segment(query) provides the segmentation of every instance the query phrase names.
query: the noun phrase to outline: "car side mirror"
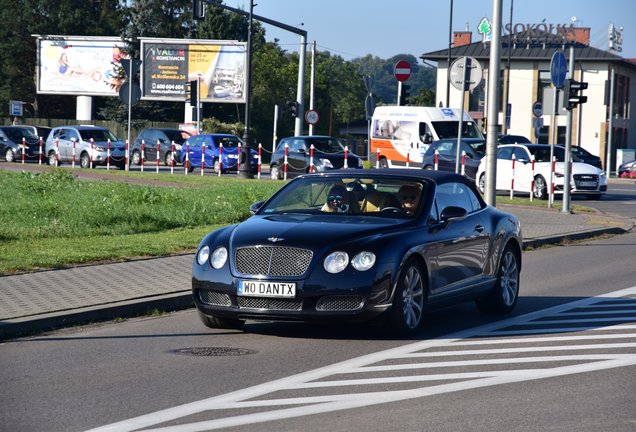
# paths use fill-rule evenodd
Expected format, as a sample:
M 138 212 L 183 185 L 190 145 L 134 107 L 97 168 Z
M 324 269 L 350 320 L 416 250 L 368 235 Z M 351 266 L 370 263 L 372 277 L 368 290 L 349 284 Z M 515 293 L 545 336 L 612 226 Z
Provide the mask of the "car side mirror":
M 429 144 L 433 142 L 433 138 L 431 134 L 429 133 L 426 134 L 422 136 L 422 140 L 424 144 Z
M 457 219 L 462 219 L 467 216 L 467 212 L 465 208 L 454 206 L 445 207 L 441 213 L 440 218 L 443 223 L 447 224 L 451 221 Z
M 265 201 L 259 201 L 254 203 L 249 207 L 249 211 L 253 214 L 255 214 L 263 205 Z

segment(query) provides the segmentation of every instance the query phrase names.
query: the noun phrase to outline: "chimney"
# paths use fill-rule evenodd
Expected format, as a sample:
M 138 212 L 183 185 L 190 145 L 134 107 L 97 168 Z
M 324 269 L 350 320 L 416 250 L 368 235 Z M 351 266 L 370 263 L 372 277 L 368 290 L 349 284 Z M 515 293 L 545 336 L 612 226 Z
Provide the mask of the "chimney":
M 574 28 L 574 38 L 577 43 L 580 43 L 589 46 L 590 42 L 590 28 L 588 27 L 584 28 L 583 27 L 579 28 Z
M 471 44 L 472 42 L 472 32 L 468 31 L 455 31 L 453 34 L 453 47 L 458 47 Z

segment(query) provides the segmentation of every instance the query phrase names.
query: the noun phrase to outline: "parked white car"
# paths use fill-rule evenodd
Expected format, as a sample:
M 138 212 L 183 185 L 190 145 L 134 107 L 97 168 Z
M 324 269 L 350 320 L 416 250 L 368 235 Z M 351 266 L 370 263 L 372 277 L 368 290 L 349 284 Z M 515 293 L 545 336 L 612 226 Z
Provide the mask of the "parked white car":
M 513 187 L 513 154 L 515 159 L 514 174 L 514 192 L 525 193 L 532 192 L 534 197 L 541 199 L 547 199 L 551 180 L 550 145 L 544 144 L 510 144 L 498 146 L 497 160 L 496 191 L 510 191 Z M 581 162 L 577 156 L 571 155 L 572 166 L 570 184 L 571 195 L 583 195 L 591 199 L 600 199 L 607 190 L 607 179 L 604 171 L 591 165 Z M 554 156 L 556 160 L 554 172 L 555 195 L 563 195 L 564 183 L 564 164 L 565 148 L 561 146 L 554 146 Z M 483 158 L 477 171 L 478 186 L 482 193 L 485 191 L 485 182 L 486 158 Z M 532 168 L 532 156 L 534 156 L 534 172 Z

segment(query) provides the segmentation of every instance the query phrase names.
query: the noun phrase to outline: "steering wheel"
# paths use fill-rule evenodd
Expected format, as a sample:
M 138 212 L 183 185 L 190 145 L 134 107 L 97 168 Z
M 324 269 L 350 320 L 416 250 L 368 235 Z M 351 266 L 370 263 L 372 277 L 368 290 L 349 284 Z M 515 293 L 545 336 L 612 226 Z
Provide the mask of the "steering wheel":
M 380 213 L 405 213 L 404 209 L 396 207 L 385 207 L 380 210 Z

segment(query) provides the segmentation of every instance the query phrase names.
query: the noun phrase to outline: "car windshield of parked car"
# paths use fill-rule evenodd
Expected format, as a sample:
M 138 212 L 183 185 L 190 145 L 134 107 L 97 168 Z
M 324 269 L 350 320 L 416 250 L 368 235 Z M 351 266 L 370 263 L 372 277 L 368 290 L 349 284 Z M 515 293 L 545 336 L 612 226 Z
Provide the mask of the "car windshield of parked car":
M 459 121 L 438 121 L 436 122 L 432 122 L 434 128 L 438 135 L 439 139 L 453 138 L 457 138 Z M 462 136 L 465 138 L 478 138 L 483 139 L 483 136 L 476 126 L 475 122 L 469 121 L 464 121 L 462 124 Z
M 109 140 L 113 141 L 117 141 L 118 139 L 113 133 L 106 129 L 83 129 L 79 131 L 81 136 L 82 140 L 86 141 L 90 141 L 92 139 L 96 142 L 104 142 Z
M 22 142 L 22 138 L 29 139 L 37 139 L 37 138 L 30 129 L 26 128 L 18 128 L 13 127 L 9 128 L 4 128 L 3 130 L 9 139 L 16 143 Z
M 219 137 L 215 137 L 215 141 L 217 145 L 217 146 L 221 144 L 222 144 L 224 148 L 233 147 L 238 147 L 239 144 L 244 145 L 244 142 L 237 136 L 217 136 Z
M 534 154 L 535 162 L 550 162 L 550 155 L 551 151 L 549 146 L 542 146 L 540 147 L 527 147 L 533 156 Z M 564 162 L 565 158 L 565 149 L 560 146 L 554 146 L 554 156 L 557 162 Z M 573 154 L 572 159 L 573 162 L 582 162 L 582 160 L 577 156 Z
M 333 177 L 309 176 L 295 180 L 284 187 L 260 208 L 256 214 L 263 215 L 284 214 L 289 213 L 312 214 L 334 214 L 350 216 L 362 215 L 395 218 L 413 218 L 418 212 L 419 206 L 423 203 L 428 189 L 425 183 L 409 179 L 373 177 L 369 176 L 361 177 L 352 175 L 345 177 Z
M 312 138 L 307 140 L 307 148 L 310 148 L 311 145 L 313 145 L 315 150 L 320 152 L 327 153 L 343 153 L 344 149 L 340 142 L 333 138 Z

